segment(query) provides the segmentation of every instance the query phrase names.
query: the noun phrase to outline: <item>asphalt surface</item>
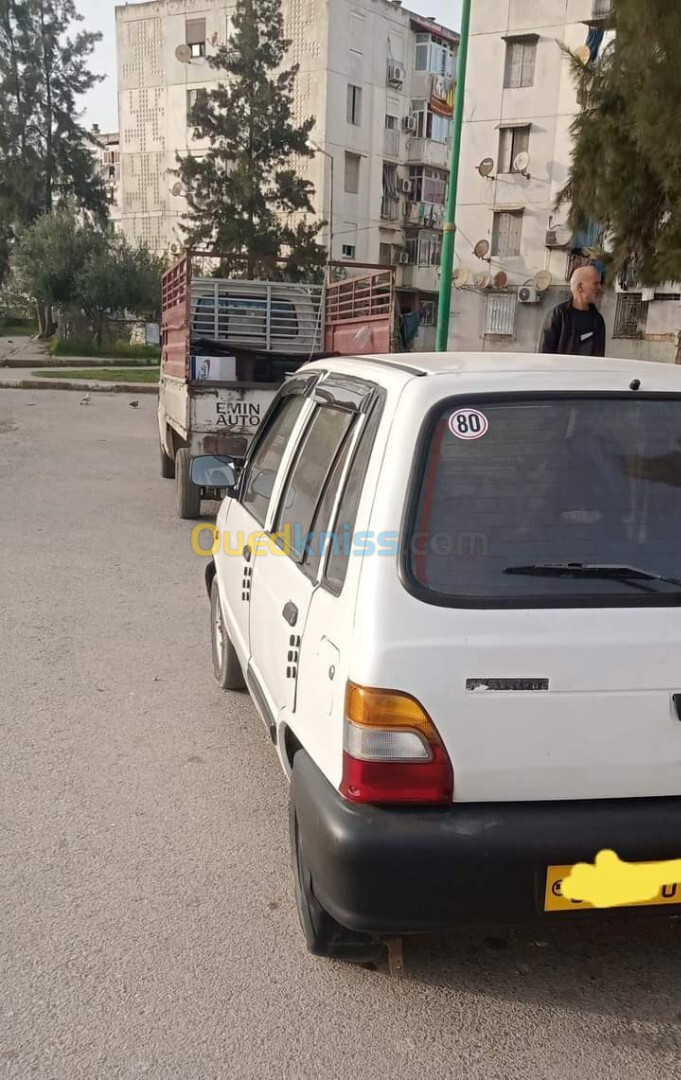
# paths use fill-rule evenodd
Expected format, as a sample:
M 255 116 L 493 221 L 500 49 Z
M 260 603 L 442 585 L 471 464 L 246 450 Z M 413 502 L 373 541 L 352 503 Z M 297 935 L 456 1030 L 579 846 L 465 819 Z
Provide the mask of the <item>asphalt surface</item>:
M 372 971 L 314 959 L 305 952 L 297 922 L 288 857 L 286 784 L 262 725 L 246 696 L 220 693 L 212 681 L 203 563 L 190 549 L 190 525 L 175 518 L 173 484 L 159 478 L 153 398 L 130 410 L 127 397 L 102 395 L 83 408 L 76 393 L 0 391 L 0 981 L 0 1077 L 48 1080 L 203 1080 L 261 1078 L 532 1080 L 681 1077 L 681 923 L 654 920 L 552 925 L 514 931 L 475 930 L 406 944 L 406 978 L 391 980 L 384 965 Z

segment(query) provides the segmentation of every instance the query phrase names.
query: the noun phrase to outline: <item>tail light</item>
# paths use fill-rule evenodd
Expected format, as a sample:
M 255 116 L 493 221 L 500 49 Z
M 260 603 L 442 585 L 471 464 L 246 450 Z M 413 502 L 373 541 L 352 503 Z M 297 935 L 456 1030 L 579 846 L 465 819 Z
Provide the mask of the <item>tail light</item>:
M 343 775 L 340 790 L 344 797 L 355 802 L 376 803 L 450 804 L 453 797 L 453 773 L 449 757 L 435 726 L 426 712 L 414 698 L 402 693 L 362 687 L 348 682 L 346 694 L 343 765 Z

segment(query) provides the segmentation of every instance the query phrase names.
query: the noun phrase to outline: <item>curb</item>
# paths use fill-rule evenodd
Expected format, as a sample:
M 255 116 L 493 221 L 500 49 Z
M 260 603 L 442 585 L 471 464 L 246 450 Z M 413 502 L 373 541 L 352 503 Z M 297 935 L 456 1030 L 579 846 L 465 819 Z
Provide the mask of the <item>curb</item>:
M 98 384 L 76 381 L 28 379 L 14 381 L 0 380 L 0 389 L 43 390 L 77 391 L 83 393 L 121 393 L 137 395 L 158 394 L 158 384 L 137 384 L 115 383 L 110 385 Z

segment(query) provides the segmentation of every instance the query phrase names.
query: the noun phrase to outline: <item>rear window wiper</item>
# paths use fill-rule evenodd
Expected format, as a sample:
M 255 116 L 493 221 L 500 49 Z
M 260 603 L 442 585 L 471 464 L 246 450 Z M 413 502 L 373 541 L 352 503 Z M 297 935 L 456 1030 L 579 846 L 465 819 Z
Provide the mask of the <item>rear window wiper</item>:
M 539 563 L 522 566 L 513 566 L 505 568 L 504 574 L 532 576 L 555 577 L 569 576 L 620 581 L 624 582 L 647 581 L 658 581 L 669 584 L 681 589 L 681 580 L 642 569 L 626 565 L 593 564 L 575 563 Z

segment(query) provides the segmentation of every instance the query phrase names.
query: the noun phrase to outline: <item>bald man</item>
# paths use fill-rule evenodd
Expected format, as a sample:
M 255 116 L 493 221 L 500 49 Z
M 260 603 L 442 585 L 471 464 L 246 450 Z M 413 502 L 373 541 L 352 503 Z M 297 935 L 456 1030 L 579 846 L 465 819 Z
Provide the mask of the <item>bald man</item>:
M 539 349 L 540 353 L 604 357 L 606 348 L 606 329 L 604 320 L 596 306 L 602 295 L 601 275 L 595 267 L 583 267 L 575 271 L 570 281 L 571 299 L 553 309 L 549 314 L 545 322 Z

